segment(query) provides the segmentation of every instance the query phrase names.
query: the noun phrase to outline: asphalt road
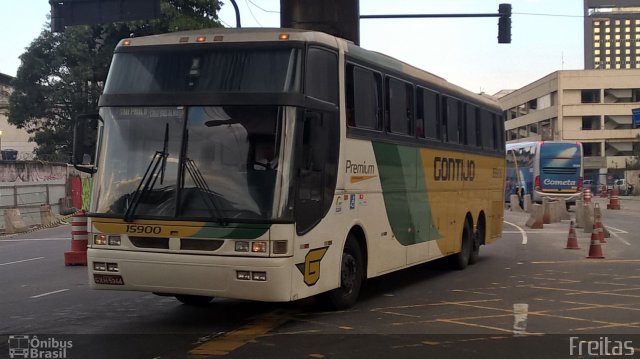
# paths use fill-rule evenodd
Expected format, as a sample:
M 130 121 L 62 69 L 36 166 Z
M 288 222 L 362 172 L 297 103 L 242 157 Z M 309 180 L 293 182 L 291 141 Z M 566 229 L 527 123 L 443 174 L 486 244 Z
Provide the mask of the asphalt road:
M 579 250 L 565 250 L 569 222 L 547 225 L 541 230 L 530 230 L 523 225 L 527 215 L 505 211 L 504 238 L 489 246 L 481 247 L 481 261 L 463 271 L 451 271 L 443 261 L 437 261 L 367 281 L 358 304 L 346 312 L 324 312 L 310 299 L 292 303 L 263 303 L 218 299 L 206 307 L 187 307 L 173 299 L 145 293 L 89 290 L 85 266 L 64 266 L 63 255 L 70 245 L 69 225 L 0 239 L 0 358 L 9 356 L 9 337 L 26 336 L 31 340 L 37 335 L 42 355 L 55 351 L 67 358 L 199 358 L 224 356 L 230 358 L 331 358 L 518 357 L 523 358 L 586 357 L 618 349 L 624 355 L 630 346 L 640 358 L 640 235 L 640 205 L 639 210 L 603 211 L 604 223 L 613 234 L 603 246 L 604 259 L 586 259 L 591 235 L 578 230 Z M 58 349 L 68 340 L 71 348 Z M 41 348 L 46 344 L 59 348 Z

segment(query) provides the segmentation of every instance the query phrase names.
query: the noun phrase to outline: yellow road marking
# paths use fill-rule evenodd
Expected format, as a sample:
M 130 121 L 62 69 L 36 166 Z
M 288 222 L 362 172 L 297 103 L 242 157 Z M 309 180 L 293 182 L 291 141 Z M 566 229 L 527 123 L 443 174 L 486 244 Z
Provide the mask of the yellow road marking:
M 262 336 L 275 329 L 288 321 L 295 312 L 282 310 L 276 310 L 260 317 L 256 320 L 236 330 L 232 331 L 208 341 L 191 350 L 189 355 L 202 356 L 221 356 L 226 355 L 260 336 Z

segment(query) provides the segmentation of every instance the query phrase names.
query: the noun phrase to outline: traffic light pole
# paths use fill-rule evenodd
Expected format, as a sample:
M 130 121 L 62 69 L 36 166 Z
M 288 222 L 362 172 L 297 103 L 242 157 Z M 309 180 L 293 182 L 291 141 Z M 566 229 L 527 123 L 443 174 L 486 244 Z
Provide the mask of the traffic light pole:
M 408 14 L 386 15 L 359 15 L 360 19 L 382 19 L 397 18 L 401 19 L 416 18 L 448 18 L 493 17 L 499 17 L 499 21 L 498 26 L 499 26 L 498 41 L 500 43 L 511 43 L 511 4 L 499 4 L 499 9 L 497 14 L 493 13 L 475 14 Z

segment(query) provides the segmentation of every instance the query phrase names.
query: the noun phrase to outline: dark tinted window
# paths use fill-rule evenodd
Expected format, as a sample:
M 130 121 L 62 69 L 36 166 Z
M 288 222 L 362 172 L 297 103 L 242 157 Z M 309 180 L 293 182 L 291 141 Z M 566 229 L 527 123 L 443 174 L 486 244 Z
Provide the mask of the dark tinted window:
M 446 98 L 446 96 L 443 100 L 443 123 L 446 130 L 446 141 L 452 143 L 460 143 L 460 134 L 461 130 L 460 126 L 461 108 L 461 101 L 451 98 Z
M 464 129 L 465 139 L 464 143 L 468 145 L 475 146 L 478 144 L 477 135 L 478 135 L 477 122 L 477 117 L 479 109 L 472 105 L 467 104 L 465 107 L 465 124 Z
M 335 53 L 318 48 L 310 48 L 307 55 L 307 59 L 305 79 L 305 94 L 331 103 L 338 104 L 338 61 Z
M 494 115 L 488 112 L 483 110 L 481 113 L 481 124 L 480 128 L 482 140 L 482 147 L 486 149 L 494 149 L 496 145 L 496 142 L 494 138 L 494 124 L 493 119 Z
M 429 90 L 421 88 L 418 88 L 417 93 L 417 108 L 416 129 L 418 137 L 440 139 L 439 127 L 438 104 L 438 94 Z
M 380 130 L 381 126 L 380 116 L 382 112 L 380 107 L 381 105 L 381 78 L 379 74 L 367 69 L 351 65 L 347 66 L 347 92 L 346 96 L 347 116 L 347 122 L 349 126 L 367 129 Z
M 412 85 L 408 83 L 391 78 L 387 79 L 387 104 L 389 120 L 388 130 L 393 133 L 412 135 L 413 131 L 412 114 L 413 110 L 412 91 Z

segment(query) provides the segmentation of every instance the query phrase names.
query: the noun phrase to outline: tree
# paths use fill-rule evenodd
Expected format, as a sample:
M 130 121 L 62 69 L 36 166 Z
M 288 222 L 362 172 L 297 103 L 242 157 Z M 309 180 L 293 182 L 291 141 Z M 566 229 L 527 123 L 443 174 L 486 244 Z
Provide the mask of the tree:
M 9 123 L 26 130 L 37 144 L 35 151 L 36 158 L 44 161 L 67 162 L 71 156 L 72 129 L 73 119 L 79 114 L 97 112 L 97 102 L 102 91 L 114 49 L 120 39 L 133 36 L 144 36 L 153 34 L 221 26 L 217 16 L 221 3 L 217 0 L 161 0 L 161 17 L 154 20 L 116 23 L 103 25 L 70 27 L 63 33 L 53 33 L 47 29 L 43 30 L 20 57 L 22 63 L 13 82 L 14 91 L 10 97 L 8 119 Z

